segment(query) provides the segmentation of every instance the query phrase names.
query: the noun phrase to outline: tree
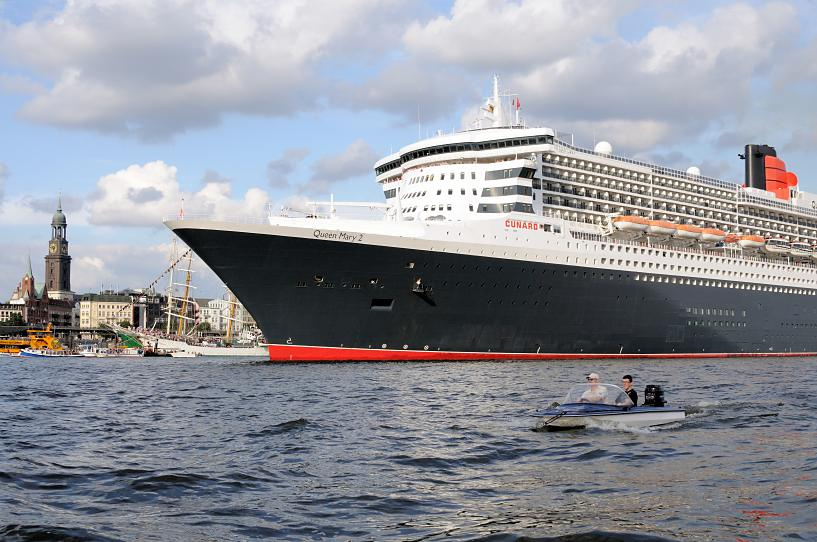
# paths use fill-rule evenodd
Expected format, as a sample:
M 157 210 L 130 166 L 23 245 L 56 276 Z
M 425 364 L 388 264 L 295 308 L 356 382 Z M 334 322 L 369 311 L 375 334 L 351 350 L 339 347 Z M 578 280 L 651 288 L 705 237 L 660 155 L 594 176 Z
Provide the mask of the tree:
M 12 313 L 10 318 L 6 320 L 0 321 L 0 326 L 24 326 L 25 322 L 22 317 L 21 313 Z
M 131 326 L 131 322 L 128 320 L 124 319 L 118 324 L 122 327 L 126 328 L 130 328 Z
M 199 332 L 200 331 L 211 331 L 211 324 L 208 322 L 203 322 L 198 325 Z

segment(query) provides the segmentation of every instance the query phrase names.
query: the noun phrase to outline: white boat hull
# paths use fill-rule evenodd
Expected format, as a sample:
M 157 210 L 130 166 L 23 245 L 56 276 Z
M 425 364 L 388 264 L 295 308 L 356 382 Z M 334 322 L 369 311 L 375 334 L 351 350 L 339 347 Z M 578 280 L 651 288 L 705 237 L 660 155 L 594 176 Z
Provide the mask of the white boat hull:
M 558 429 L 579 428 L 603 425 L 620 425 L 633 428 L 646 428 L 668 424 L 685 419 L 685 411 L 681 409 L 670 409 L 666 408 L 653 410 L 642 410 L 632 410 L 620 412 L 573 414 L 565 414 L 545 420 L 542 424 L 542 428 L 549 429 Z
M 785 254 L 789 252 L 790 248 L 785 246 L 769 245 L 767 244 L 764 249 L 769 253 L 778 254 Z
M 207 346 L 190 345 L 182 341 L 178 341 L 162 338 L 155 338 L 148 336 L 140 337 L 145 345 L 151 347 L 158 347 L 159 350 L 174 352 L 188 352 L 194 355 L 209 356 L 230 356 L 253 357 L 268 357 L 269 353 L 268 349 L 264 347 L 229 347 Z

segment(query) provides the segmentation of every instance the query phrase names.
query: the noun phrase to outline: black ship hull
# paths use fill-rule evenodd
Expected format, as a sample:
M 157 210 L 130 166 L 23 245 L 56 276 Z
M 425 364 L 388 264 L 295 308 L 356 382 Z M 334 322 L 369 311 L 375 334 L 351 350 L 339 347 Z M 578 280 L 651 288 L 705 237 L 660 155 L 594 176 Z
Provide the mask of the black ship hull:
M 817 302 L 813 296 L 735 288 L 653 282 L 630 272 L 314 239 L 186 227 L 173 229 L 227 285 L 253 315 L 270 345 L 272 360 L 336 360 L 556 358 L 808 355 L 817 351 Z

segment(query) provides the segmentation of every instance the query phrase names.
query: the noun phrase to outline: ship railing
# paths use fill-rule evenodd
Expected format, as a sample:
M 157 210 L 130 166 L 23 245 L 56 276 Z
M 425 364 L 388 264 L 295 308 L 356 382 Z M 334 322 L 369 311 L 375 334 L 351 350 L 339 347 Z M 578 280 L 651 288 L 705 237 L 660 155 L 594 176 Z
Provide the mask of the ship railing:
M 595 155 L 601 157 L 629 163 L 643 167 L 650 168 L 653 173 L 681 178 L 695 182 L 701 182 L 721 188 L 734 190 L 736 183 L 726 181 L 701 175 L 693 175 L 683 171 L 652 164 L 625 157 L 601 153 L 573 145 L 557 139 L 555 139 L 553 144 L 578 152 Z
M 259 215 L 226 215 L 215 213 L 206 214 L 204 213 L 185 213 L 184 215 L 178 216 L 164 216 L 163 221 L 205 220 L 244 224 L 268 224 L 268 217 Z
M 768 207 L 784 211 L 788 213 L 799 213 L 813 217 L 817 217 L 817 210 L 795 204 L 793 200 L 789 200 L 791 203 L 785 203 L 778 201 L 763 198 L 741 192 L 738 192 L 738 202 L 742 202 L 751 203 L 763 207 Z M 785 221 L 787 222 L 795 223 L 788 220 Z
M 377 220 L 381 220 L 395 214 L 396 209 L 388 204 L 379 202 L 348 202 L 326 201 L 306 202 L 302 207 L 282 207 L 275 209 L 270 205 L 269 210 L 269 216 L 290 217 L 304 218 L 321 220 L 342 219 Z

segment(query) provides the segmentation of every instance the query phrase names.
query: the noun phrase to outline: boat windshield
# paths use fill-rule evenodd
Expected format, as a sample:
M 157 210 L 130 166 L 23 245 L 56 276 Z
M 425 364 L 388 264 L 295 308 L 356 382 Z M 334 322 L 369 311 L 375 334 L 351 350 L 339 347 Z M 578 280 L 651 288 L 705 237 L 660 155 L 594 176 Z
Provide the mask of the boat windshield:
M 593 383 L 589 384 L 578 384 L 571 388 L 561 404 L 582 403 L 588 403 L 627 407 L 634 406 L 631 400 L 625 391 L 617 386 L 610 384 L 600 384 Z

